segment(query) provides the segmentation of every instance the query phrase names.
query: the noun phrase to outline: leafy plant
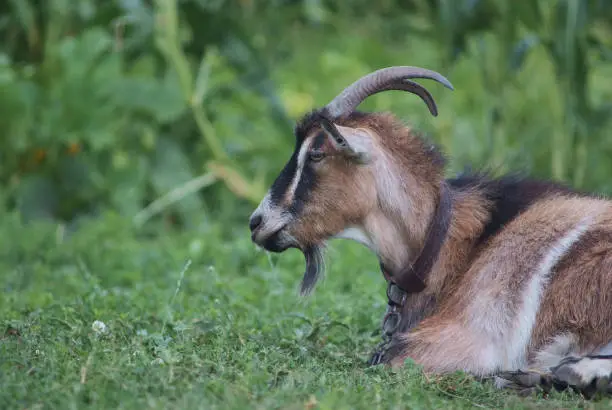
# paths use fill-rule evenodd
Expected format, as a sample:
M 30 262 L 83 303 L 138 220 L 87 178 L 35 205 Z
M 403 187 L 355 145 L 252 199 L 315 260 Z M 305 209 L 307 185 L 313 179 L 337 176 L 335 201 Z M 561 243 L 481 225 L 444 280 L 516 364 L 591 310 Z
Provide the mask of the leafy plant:
M 445 73 L 457 87 L 454 93 L 432 89 L 442 110 L 435 120 L 429 117 L 419 101 L 394 93 L 380 94 L 363 103 L 363 109 L 393 110 L 432 134 L 455 160 L 450 169 L 460 169 L 466 162 L 487 165 L 498 170 L 520 168 L 537 175 L 571 182 L 579 187 L 612 193 L 610 121 L 612 34 L 612 9 L 607 1 L 543 0 L 516 3 L 499 0 L 425 0 L 372 2 L 287 1 L 250 2 L 183 0 L 113 0 L 103 4 L 92 0 L 68 1 L 11 0 L 0 5 L 0 33 L 7 40 L 0 45 L 0 183 L 0 201 L 5 208 L 19 210 L 25 219 L 46 218 L 73 221 L 112 209 L 128 216 L 139 226 L 159 216 L 169 223 L 196 226 L 213 218 L 242 221 L 281 167 L 293 146 L 292 123 L 299 115 L 333 97 L 349 80 L 384 65 L 407 64 L 427 66 Z

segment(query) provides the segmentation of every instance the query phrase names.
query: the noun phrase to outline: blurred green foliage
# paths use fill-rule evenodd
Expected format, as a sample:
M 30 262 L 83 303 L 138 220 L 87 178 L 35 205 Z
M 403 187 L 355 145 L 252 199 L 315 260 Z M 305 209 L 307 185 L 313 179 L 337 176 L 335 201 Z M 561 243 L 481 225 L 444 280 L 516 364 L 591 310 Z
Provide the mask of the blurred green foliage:
M 605 0 L 537 0 L 525 1 L 487 0 L 333 1 L 121 0 L 10 0 L 0 5 L 0 68 L 0 199 L 6 209 L 19 210 L 26 220 L 42 217 L 70 221 L 113 209 L 140 224 L 159 214 L 172 223 L 199 224 L 212 217 L 243 222 L 290 154 L 293 145 L 292 122 L 304 112 L 325 103 L 350 82 L 369 71 L 388 65 L 421 65 L 441 72 L 455 84 L 455 93 L 428 83 L 439 104 L 440 116 L 432 119 L 420 100 L 401 93 L 383 93 L 364 102 L 363 109 L 391 110 L 433 136 L 452 158 L 451 173 L 469 163 L 499 171 L 522 170 L 531 174 L 566 181 L 584 189 L 612 193 L 612 139 L 610 118 L 612 95 L 612 3 Z

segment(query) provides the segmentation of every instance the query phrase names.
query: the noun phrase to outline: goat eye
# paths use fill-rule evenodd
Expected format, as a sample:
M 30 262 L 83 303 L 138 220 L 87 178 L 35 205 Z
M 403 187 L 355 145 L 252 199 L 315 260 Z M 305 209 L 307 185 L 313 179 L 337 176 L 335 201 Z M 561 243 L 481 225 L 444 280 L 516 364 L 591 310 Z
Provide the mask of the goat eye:
M 322 151 L 318 150 L 314 150 L 309 153 L 309 159 L 315 162 L 320 161 L 325 155 Z

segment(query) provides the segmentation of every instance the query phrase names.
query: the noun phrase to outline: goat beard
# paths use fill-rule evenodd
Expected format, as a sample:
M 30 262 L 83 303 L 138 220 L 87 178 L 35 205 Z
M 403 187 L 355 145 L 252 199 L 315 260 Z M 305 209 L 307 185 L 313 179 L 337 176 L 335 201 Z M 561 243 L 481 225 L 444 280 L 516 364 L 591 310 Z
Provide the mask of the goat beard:
M 302 281 L 300 287 L 300 295 L 305 296 L 309 295 L 320 278 L 324 274 L 325 269 L 324 251 L 325 247 L 323 243 L 318 245 L 310 245 L 302 249 L 305 258 L 306 266 Z

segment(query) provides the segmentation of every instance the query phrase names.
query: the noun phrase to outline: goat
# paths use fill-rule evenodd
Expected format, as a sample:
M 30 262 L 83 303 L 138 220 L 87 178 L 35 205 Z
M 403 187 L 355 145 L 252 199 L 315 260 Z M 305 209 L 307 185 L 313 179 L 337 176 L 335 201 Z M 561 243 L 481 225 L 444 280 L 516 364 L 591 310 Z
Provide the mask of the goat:
M 427 372 L 442 373 L 463 371 L 482 379 L 492 379 L 498 388 L 515 388 L 527 393 L 540 388 L 574 389 L 591 396 L 598 391 L 612 392 L 612 202 L 601 196 L 579 192 L 561 183 L 516 176 L 495 177 L 483 172 L 466 173 L 447 179 L 444 175 L 446 157 L 439 148 L 389 113 L 363 113 L 355 110 L 366 97 L 382 91 L 401 90 L 416 94 L 424 101 L 433 116 L 438 116 L 437 106 L 430 92 L 410 78 L 432 79 L 453 91 L 453 85 L 438 72 L 416 67 L 396 66 L 377 70 L 357 80 L 324 107 L 306 114 L 295 126 L 296 145 L 292 155 L 249 220 L 253 242 L 268 251 L 280 253 L 294 247 L 304 253 L 306 266 L 301 285 L 301 295 L 309 294 L 323 269 L 323 249 L 328 241 L 337 237 L 357 241 L 375 253 L 386 281 L 389 306 L 383 320 L 383 341 L 372 355 L 369 365 L 400 366 L 409 357 Z

